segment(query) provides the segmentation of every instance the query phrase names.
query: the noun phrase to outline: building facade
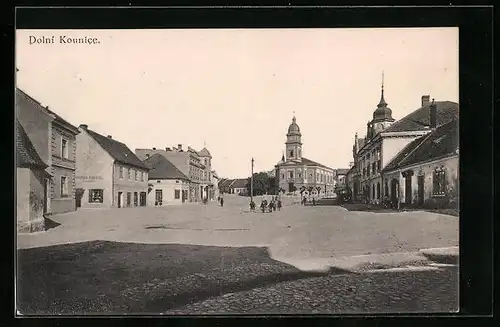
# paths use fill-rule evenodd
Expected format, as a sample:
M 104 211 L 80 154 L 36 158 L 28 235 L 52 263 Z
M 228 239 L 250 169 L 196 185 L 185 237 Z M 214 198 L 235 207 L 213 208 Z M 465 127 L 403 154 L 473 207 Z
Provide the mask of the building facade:
M 80 133 L 77 137 L 77 167 L 76 172 L 77 206 L 83 208 L 106 208 L 115 207 L 119 208 L 143 206 L 147 206 L 148 178 L 149 169 L 125 144 L 113 139 L 111 135 L 105 136 L 89 129 L 87 125 L 83 124 L 79 127 Z
M 136 149 L 135 153 L 140 160 L 145 160 L 155 154 L 161 154 L 173 164 L 185 175 L 189 178 L 189 191 L 188 198 L 189 202 L 199 202 L 206 198 L 210 193 L 209 189 L 211 173 L 204 163 L 207 162 L 210 168 L 211 166 L 211 156 L 207 149 L 206 151 L 201 150 L 202 156 L 196 151 L 190 147 L 186 150 L 184 150 L 182 144 L 178 144 L 178 146 L 176 147 L 161 149 L 154 148 L 150 149 Z
M 393 205 L 413 206 L 434 208 L 439 207 L 447 207 L 458 208 L 459 174 L 459 128 L 457 119 L 436 127 L 428 134 L 415 140 L 404 148 L 383 170 L 384 193 Z
M 55 214 L 68 212 L 76 210 L 75 199 L 76 144 L 76 135 L 79 133 L 77 128 L 49 109 L 18 88 L 16 91 L 16 114 L 19 121 L 40 157 L 47 165 L 46 171 L 47 173 L 45 181 L 46 185 L 46 202 L 44 206 L 44 210 L 45 214 Z
M 16 174 L 17 228 L 18 232 L 31 232 L 42 231 L 45 229 L 44 208 L 47 200 L 46 185 L 46 180 L 47 174 L 45 169 L 49 166 L 41 159 L 19 121 L 16 118 Z
M 392 118 L 392 112 L 384 98 L 384 90 L 382 85 L 380 102 L 373 114 L 373 119 L 367 123 L 366 137 L 360 139 L 356 132 L 353 147 L 354 168 L 349 171 L 349 182 L 348 187 L 352 192 L 353 200 L 374 203 L 379 203 L 384 199 L 385 189 L 383 177 L 381 172 L 394 157 L 409 144 L 416 139 L 429 133 L 436 126 L 447 122 L 458 116 L 458 104 L 450 101 L 430 102 L 430 95 L 421 96 L 421 107 L 398 121 Z
M 161 154 L 155 154 L 144 161 L 144 163 L 149 167 L 148 202 L 148 206 L 161 206 L 175 204 L 182 204 L 188 202 L 189 186 L 190 179 L 185 175 Z
M 210 200 L 212 201 L 218 198 L 220 194 L 219 185 L 220 180 L 216 171 L 214 169 L 211 173 L 211 180 L 210 185 L 211 183 L 212 187 L 210 195 Z
M 289 126 L 286 136 L 285 149 L 287 150 L 275 167 L 275 181 L 279 190 L 284 193 L 293 194 L 302 193 L 323 196 L 333 195 L 336 182 L 336 175 L 335 170 L 331 168 L 306 158 L 302 156 L 302 146 L 300 129 L 296 122 L 296 118 L 293 117 L 292 122 Z

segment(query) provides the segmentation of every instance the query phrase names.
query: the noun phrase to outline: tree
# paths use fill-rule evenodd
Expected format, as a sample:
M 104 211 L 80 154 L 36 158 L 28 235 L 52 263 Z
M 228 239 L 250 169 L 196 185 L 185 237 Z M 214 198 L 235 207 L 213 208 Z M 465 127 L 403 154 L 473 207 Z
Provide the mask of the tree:
M 253 178 L 253 189 L 254 195 L 262 195 L 268 192 L 269 192 L 271 186 L 270 181 L 269 175 L 265 172 L 262 172 L 258 173 L 254 173 Z M 248 190 L 248 194 L 251 194 L 251 178 L 248 178 L 247 188 Z

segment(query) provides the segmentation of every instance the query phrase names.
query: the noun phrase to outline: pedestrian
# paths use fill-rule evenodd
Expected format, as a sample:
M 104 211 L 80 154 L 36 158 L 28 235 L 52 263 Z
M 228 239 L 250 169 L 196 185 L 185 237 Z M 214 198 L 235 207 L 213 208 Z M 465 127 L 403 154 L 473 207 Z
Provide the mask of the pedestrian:
M 316 201 L 315 197 L 313 197 L 312 202 L 313 202 L 313 206 L 317 205 L 316 204 Z
M 279 212 L 282 206 L 281 200 L 279 199 L 278 198 L 277 205 L 278 210 Z
M 222 208 L 224 204 L 224 200 L 221 196 L 220 203 L 220 204 Z

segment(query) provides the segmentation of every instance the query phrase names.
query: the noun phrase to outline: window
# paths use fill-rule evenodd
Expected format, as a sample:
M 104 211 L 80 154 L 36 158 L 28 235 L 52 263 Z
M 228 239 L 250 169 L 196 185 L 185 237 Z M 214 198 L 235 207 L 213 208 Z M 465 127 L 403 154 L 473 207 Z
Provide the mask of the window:
M 103 189 L 90 189 L 89 192 L 89 198 L 88 202 L 91 203 L 103 203 Z
M 375 198 L 375 186 L 373 183 L 372 188 L 372 198 Z
M 301 172 L 299 171 L 297 175 L 299 179 L 300 177 L 301 179 Z
M 144 177 L 145 173 L 143 172 L 141 172 L 140 176 L 141 174 L 141 181 L 144 181 Z
M 145 155 L 147 159 L 148 158 L 151 156 L 148 154 Z
M 282 179 L 285 179 L 285 174 L 283 172 L 282 177 Z
M 67 140 L 63 138 L 61 142 L 61 157 L 66 158 L 66 159 L 69 158 L 68 147 L 68 140 Z
M 179 182 L 179 180 L 176 180 L 177 185 Z
M 293 171 L 289 171 L 289 178 L 293 178 Z
M 180 190 L 176 189 L 175 191 L 174 189 L 174 195 L 175 199 L 180 199 Z
M 293 150 L 290 150 L 290 157 L 293 157 L 294 155 L 294 154 Z
M 61 176 L 60 179 L 60 196 L 63 197 L 67 197 L 69 196 L 68 191 L 68 184 L 67 177 L 65 176 Z
M 139 175 L 138 177 L 139 173 L 136 169 L 135 174 L 135 180 L 138 181 L 139 179 Z
M 377 183 L 377 199 L 380 199 L 380 183 Z
M 133 179 L 134 173 L 133 169 L 129 169 L 129 174 L 128 179 L 131 180 Z
M 119 178 L 122 179 L 123 179 L 123 172 L 124 168 L 123 167 L 119 167 Z
M 444 169 L 436 169 L 433 173 L 433 195 L 443 195 L 445 194 L 446 186 L 446 173 Z
M 134 206 L 137 207 L 139 202 L 138 201 L 138 192 L 134 192 Z

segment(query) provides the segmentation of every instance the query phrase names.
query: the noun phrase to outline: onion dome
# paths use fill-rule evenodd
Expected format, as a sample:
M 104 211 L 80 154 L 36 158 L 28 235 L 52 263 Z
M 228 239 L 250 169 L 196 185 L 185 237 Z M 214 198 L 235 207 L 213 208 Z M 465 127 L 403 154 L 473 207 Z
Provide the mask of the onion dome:
M 382 121 L 395 121 L 392 117 L 392 111 L 388 106 L 384 98 L 384 91 L 383 86 L 382 84 L 381 94 L 381 98 L 376 110 L 374 111 L 373 116 L 373 122 Z
M 288 130 L 288 134 L 295 134 L 300 135 L 300 129 L 297 123 L 296 122 L 296 118 L 297 117 L 293 116 L 292 122 L 289 126 Z

